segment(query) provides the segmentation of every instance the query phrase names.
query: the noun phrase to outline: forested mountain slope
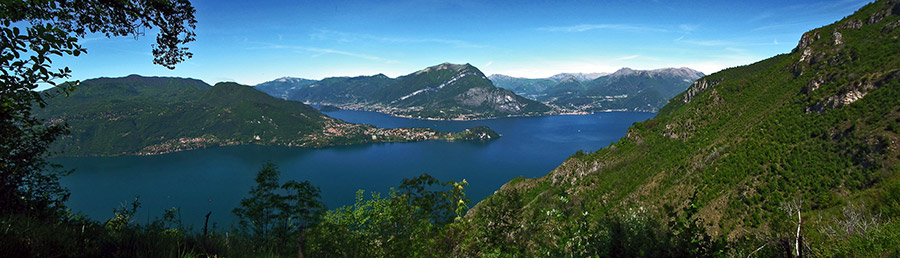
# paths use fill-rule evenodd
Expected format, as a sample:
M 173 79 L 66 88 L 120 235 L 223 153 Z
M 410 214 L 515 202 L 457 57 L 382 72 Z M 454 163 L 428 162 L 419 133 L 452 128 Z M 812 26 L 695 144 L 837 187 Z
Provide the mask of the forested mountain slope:
M 877 1 L 836 23 L 805 33 L 794 51 L 748 65 L 727 69 L 698 79 L 688 90 L 672 99 L 653 119 L 635 124 L 623 139 L 593 153 L 577 153 L 543 178 L 513 180 L 470 211 L 467 217 L 484 222 L 483 231 L 509 236 L 498 241 L 498 246 L 518 246 L 507 251 L 537 255 L 541 245 L 553 250 L 591 253 L 590 245 L 612 244 L 602 236 L 630 235 L 648 244 L 659 229 L 641 228 L 635 217 L 651 217 L 674 232 L 687 232 L 696 236 L 692 242 L 727 241 L 742 257 L 760 246 L 761 252 L 792 251 L 796 238 L 799 212 L 803 252 L 821 255 L 887 256 L 898 255 L 900 212 L 900 44 L 900 6 L 899 1 Z M 621 232 L 603 222 L 611 218 L 625 221 Z M 712 250 L 713 243 L 696 250 Z M 696 232 L 695 225 L 709 236 Z

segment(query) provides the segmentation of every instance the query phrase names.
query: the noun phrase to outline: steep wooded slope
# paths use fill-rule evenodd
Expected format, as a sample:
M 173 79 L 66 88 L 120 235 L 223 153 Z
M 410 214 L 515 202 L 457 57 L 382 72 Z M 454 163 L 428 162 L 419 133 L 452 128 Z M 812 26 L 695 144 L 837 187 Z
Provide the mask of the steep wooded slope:
M 543 178 L 514 180 L 470 211 L 469 216 L 476 219 L 493 214 L 499 209 L 514 209 L 507 219 L 514 225 L 528 225 L 549 238 L 537 232 L 518 245 L 554 245 L 553 235 L 559 235 L 557 220 L 547 217 L 555 210 L 587 215 L 593 220 L 619 213 L 631 218 L 646 211 L 660 217 L 662 225 L 692 221 L 714 237 L 742 243 L 758 241 L 754 248 L 767 243 L 770 250 L 794 239 L 799 208 L 803 219 L 801 235 L 806 239 L 804 250 L 822 255 L 835 255 L 844 252 L 870 252 L 874 255 L 896 255 L 900 237 L 892 231 L 900 217 L 900 86 L 900 6 L 897 1 L 880 1 L 868 5 L 839 22 L 805 33 L 794 51 L 749 65 L 727 69 L 702 78 L 660 110 L 656 118 L 635 124 L 623 139 L 595 152 L 575 154 Z M 527 233 L 523 231 L 509 231 L 511 235 Z

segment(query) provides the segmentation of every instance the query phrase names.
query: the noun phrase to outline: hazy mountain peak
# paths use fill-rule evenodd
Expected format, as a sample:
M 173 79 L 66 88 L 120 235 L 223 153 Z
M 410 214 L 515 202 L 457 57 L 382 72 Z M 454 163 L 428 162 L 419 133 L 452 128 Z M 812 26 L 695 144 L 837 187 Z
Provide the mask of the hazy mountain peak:
M 500 80 L 507 80 L 516 79 L 516 77 L 500 74 L 493 74 L 489 76 L 488 75 L 488 79 L 493 81 Z
M 589 81 L 610 74 L 608 73 L 559 73 L 548 78 L 550 79 L 560 81 L 569 77 L 573 77 L 580 81 Z
M 652 70 L 648 71 L 654 74 L 662 74 L 672 76 L 688 78 L 692 78 L 695 80 L 706 75 L 699 71 L 686 67 L 681 67 L 679 68 L 665 68 Z
M 627 67 L 625 67 L 618 70 L 610 75 L 611 77 L 615 77 L 631 75 L 636 73 L 639 72 L 635 70 Z
M 705 75 L 701 72 L 686 67 L 674 68 L 665 68 L 650 70 L 637 70 L 625 67 L 621 69 L 610 75 L 610 77 L 615 78 L 625 76 L 637 75 L 654 77 L 658 76 L 677 77 L 685 78 L 688 80 L 695 80 Z
M 561 80 L 560 79 L 560 83 L 566 83 L 577 82 L 581 81 L 575 76 L 573 75 L 569 75 L 567 76 Z
M 284 76 L 286 77 L 281 77 L 274 80 L 273 79 L 274 82 L 289 83 L 296 83 L 309 80 L 309 79 L 302 78 L 296 77 L 292 77 Z
M 433 71 L 449 69 L 450 70 L 460 71 L 464 69 L 472 66 L 468 63 L 460 65 L 461 64 L 454 64 L 447 62 L 441 64 L 429 67 L 422 70 L 421 70 L 415 74 L 418 74 Z

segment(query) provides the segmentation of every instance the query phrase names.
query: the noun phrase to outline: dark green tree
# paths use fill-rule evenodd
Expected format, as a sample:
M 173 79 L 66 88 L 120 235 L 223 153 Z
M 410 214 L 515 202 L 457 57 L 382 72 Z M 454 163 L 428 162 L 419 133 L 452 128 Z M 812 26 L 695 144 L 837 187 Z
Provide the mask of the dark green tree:
M 404 196 L 410 207 L 414 207 L 414 212 L 424 218 L 428 218 L 434 223 L 438 225 L 443 225 L 453 222 L 454 218 L 463 216 L 469 200 L 465 197 L 464 186 L 468 184 L 465 180 L 458 182 L 451 181 L 441 182 L 437 179 L 427 174 L 423 174 L 417 177 L 409 179 L 403 179 L 401 184 L 398 189 Z
M 464 189 L 467 181 L 457 182 L 452 181 L 442 182 L 426 174 L 417 177 L 403 180 L 399 190 L 392 188 L 387 196 L 372 192 L 370 198 L 366 198 L 362 190 L 358 191 L 355 204 L 328 211 L 323 217 L 321 223 L 314 226 L 310 232 L 306 248 L 314 257 L 444 257 L 442 244 L 441 233 L 451 227 L 455 221 L 465 213 L 468 203 Z
M 77 42 L 91 32 L 108 36 L 143 36 L 145 29 L 158 29 L 157 42 L 153 47 L 154 63 L 171 69 L 192 55 L 183 44 L 193 41 L 195 24 L 194 9 L 188 0 L 5 0 L 0 2 L 0 80 L 0 206 L 3 213 L 26 213 L 33 214 L 60 211 L 69 193 L 58 184 L 58 178 L 68 172 L 46 162 L 47 148 L 58 137 L 67 132 L 65 125 L 58 123 L 48 124 L 35 118 L 31 112 L 35 106 L 44 107 L 46 98 L 69 93 L 78 82 L 57 83 L 70 77 L 70 68 L 51 68 L 52 57 L 77 56 L 87 51 Z M 40 92 L 35 90 L 41 85 L 53 85 L 55 90 Z
M 278 167 L 273 163 L 267 162 L 260 169 L 255 180 L 257 185 L 250 189 L 248 198 L 241 200 L 240 207 L 233 209 L 234 214 L 240 219 L 239 225 L 257 240 L 271 248 L 278 246 L 282 247 L 292 243 L 291 239 L 299 239 L 301 243 L 303 230 L 316 222 L 324 210 L 324 205 L 321 201 L 320 189 L 314 186 L 307 181 L 297 182 L 292 180 L 280 185 Z

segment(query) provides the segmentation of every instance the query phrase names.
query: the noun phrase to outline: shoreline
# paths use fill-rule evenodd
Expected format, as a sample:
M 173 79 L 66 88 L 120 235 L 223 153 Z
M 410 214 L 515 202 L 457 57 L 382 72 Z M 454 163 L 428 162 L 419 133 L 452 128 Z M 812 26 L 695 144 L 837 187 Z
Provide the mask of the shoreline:
M 453 132 L 447 132 L 425 127 L 393 128 L 383 128 L 373 127 L 375 131 L 365 132 L 348 137 L 361 136 L 366 140 L 356 141 L 341 141 L 334 139 L 330 141 L 317 141 L 317 139 L 300 143 L 294 142 L 269 142 L 257 140 L 243 141 L 235 139 L 221 140 L 213 136 L 205 136 L 190 138 L 171 139 L 160 143 L 144 147 L 138 151 L 109 154 L 103 154 L 65 155 L 61 152 L 57 153 L 62 155 L 54 155 L 49 158 L 74 158 L 97 157 L 146 156 L 156 156 L 179 152 L 218 147 L 258 145 L 259 146 L 272 146 L 293 147 L 309 149 L 317 149 L 342 146 L 391 143 L 407 143 L 429 141 L 463 142 L 468 141 L 490 141 L 503 136 L 487 127 L 479 126 Z
M 473 121 L 490 120 L 504 118 L 513 118 L 536 117 L 563 115 L 590 115 L 598 113 L 627 112 L 650 113 L 659 113 L 657 111 L 618 109 L 609 109 L 594 111 L 576 111 L 560 112 L 558 108 L 546 113 L 538 114 L 508 115 L 510 116 L 495 116 L 476 118 L 448 118 L 426 117 L 417 117 L 389 112 L 388 110 L 403 110 L 405 109 L 394 108 L 374 107 L 361 104 L 338 104 L 330 103 L 306 102 L 302 103 L 313 106 L 329 106 L 338 108 L 338 110 L 322 111 L 323 113 L 343 110 L 354 111 L 374 112 L 400 118 L 412 119 L 428 121 Z

